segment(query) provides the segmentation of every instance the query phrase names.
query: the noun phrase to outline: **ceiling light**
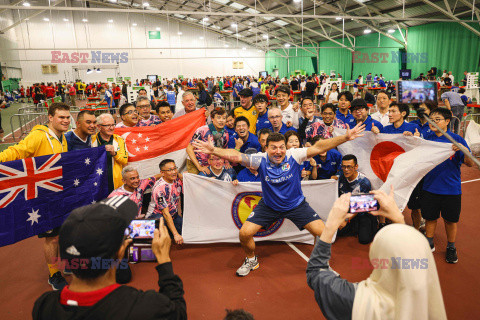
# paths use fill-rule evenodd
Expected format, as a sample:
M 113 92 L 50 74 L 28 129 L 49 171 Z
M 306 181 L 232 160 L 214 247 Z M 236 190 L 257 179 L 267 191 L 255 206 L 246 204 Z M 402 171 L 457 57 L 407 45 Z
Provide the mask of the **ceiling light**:
M 340 17 L 336 17 L 336 20 L 342 20 L 342 18 Z
M 286 42 L 285 47 L 287 47 L 287 48 L 291 46 L 288 42 L 287 44 Z
M 371 33 L 371 29 L 368 29 L 368 28 L 364 30 L 364 33 L 367 34 Z
M 198 38 L 201 40 L 203 40 L 205 38 L 202 36 Z
M 227 44 L 225 44 L 224 47 L 227 48 L 230 46 Z
M 144 2 L 143 5 L 143 7 L 149 7 L 149 3 L 148 2 Z
M 97 68 L 96 71 L 97 73 L 101 73 L 101 72 L 100 68 Z
M 209 21 L 209 18 L 207 17 L 205 17 L 201 20 L 205 21 Z
M 110 23 L 113 23 L 113 20 L 111 19 L 107 21 Z
M 394 29 L 390 29 L 389 28 L 388 33 L 393 33 L 396 31 Z
M 303 0 L 294 0 L 294 2 L 298 3 L 302 1 Z
M 116 3 L 118 1 L 116 0 L 109 0 L 109 2 Z
M 156 27 L 156 31 L 160 31 L 162 29 L 160 27 Z
M 87 69 L 86 74 L 90 74 L 94 71 L 92 69 Z
M 24 1 L 23 6 L 28 7 L 30 7 L 31 6 L 29 2 L 25 2 Z
M 246 50 L 246 47 L 242 47 L 242 50 Z
M 82 22 L 88 22 L 88 19 L 84 18 L 83 20 L 82 18 Z
M 265 33 L 262 37 L 265 39 L 268 39 L 268 35 L 266 34 Z
M 137 26 L 137 23 L 133 23 L 132 26 L 135 27 Z
M 70 20 L 66 18 L 63 18 L 64 23 L 65 22 L 68 22 Z
M 182 32 L 178 32 L 178 35 L 182 35 Z
M 43 18 L 43 20 L 48 22 L 49 20 L 50 22 L 49 18 L 45 18 L 47 17 Z
M 232 23 L 231 26 L 232 28 L 236 28 L 239 26 L 235 23 Z

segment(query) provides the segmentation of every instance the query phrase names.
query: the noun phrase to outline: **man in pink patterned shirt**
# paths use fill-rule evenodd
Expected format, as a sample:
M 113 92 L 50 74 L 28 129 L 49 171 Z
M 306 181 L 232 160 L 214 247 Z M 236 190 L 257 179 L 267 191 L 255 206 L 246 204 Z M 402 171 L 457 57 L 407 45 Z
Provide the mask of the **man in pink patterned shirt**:
M 206 174 L 210 174 L 210 170 L 208 168 L 208 155 L 194 150 L 192 144 L 195 140 L 199 140 L 207 142 L 212 139 L 215 147 L 224 148 L 228 148 L 229 133 L 224 129 L 227 115 L 225 109 L 218 107 L 211 112 L 212 123 L 198 128 L 194 134 L 189 145 L 188 145 L 186 150 L 189 157 L 187 160 L 187 169 L 189 173 L 199 174 L 197 173 L 202 172 Z M 229 162 L 226 167 L 230 167 Z
M 321 110 L 322 121 L 314 123 L 308 126 L 305 131 L 305 135 L 307 140 L 312 138 L 318 135 L 324 139 L 328 139 L 333 137 L 333 128 L 339 128 L 346 129 L 345 123 L 341 120 L 336 118 L 335 114 L 336 108 L 333 104 L 329 103 L 322 105 Z
M 159 166 L 163 176 L 155 184 L 152 190 L 152 197 L 147 214 L 147 219 L 158 219 L 163 216 L 166 224 L 173 236 L 176 243 L 181 245 L 183 242 L 183 237 L 181 237 L 183 220 L 181 209 L 181 196 L 183 189 L 182 175 L 178 173 L 176 165 L 174 161 L 170 159 L 166 159 L 161 162 Z
M 108 198 L 118 195 L 127 196 L 136 203 L 139 209 L 136 219 L 141 219 L 146 215 L 142 213 L 143 201 L 143 197 L 146 190 L 153 187 L 155 183 L 161 176 L 160 174 L 150 178 L 144 179 L 139 179 L 139 174 L 135 167 L 128 165 L 123 168 L 122 173 L 122 179 L 124 184 L 120 187 L 116 189 L 109 194 Z
M 136 105 L 136 109 L 138 113 L 140 122 L 144 124 L 146 126 L 153 126 L 161 123 L 161 121 L 158 115 L 155 115 L 151 114 L 152 107 L 151 106 L 150 100 L 145 96 L 139 95 L 137 98 Z
M 131 127 L 139 127 L 148 126 L 144 122 L 140 121 L 139 117 L 138 112 L 133 104 L 127 103 L 122 105 L 119 109 L 119 113 L 122 120 L 122 122 L 118 123 L 117 123 L 116 127 L 118 128 Z

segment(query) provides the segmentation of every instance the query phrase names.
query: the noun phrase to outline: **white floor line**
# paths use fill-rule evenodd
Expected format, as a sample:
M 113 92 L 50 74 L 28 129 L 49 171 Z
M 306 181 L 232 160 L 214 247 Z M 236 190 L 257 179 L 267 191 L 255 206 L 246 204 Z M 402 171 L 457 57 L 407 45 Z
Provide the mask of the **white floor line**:
M 290 242 L 286 241 L 284 242 L 291 248 L 306 261 L 308 262 L 309 260 L 309 258 L 295 246 Z
M 462 184 L 471 182 L 480 181 L 480 177 L 479 179 L 475 179 L 461 182 Z

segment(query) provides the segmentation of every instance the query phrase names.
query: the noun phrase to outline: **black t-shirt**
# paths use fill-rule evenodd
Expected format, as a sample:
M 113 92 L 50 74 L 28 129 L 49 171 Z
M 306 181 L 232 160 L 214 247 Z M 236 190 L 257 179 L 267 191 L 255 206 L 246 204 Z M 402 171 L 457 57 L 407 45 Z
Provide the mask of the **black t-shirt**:
M 316 88 L 317 88 L 317 84 L 314 82 L 307 82 L 305 87 L 305 91 L 307 96 L 313 96 Z
M 290 84 L 293 91 L 298 91 L 299 89 L 299 84 L 298 80 L 295 79 L 291 81 Z
M 452 86 L 452 82 L 450 77 L 447 76 L 444 80 L 445 87 L 446 86 Z

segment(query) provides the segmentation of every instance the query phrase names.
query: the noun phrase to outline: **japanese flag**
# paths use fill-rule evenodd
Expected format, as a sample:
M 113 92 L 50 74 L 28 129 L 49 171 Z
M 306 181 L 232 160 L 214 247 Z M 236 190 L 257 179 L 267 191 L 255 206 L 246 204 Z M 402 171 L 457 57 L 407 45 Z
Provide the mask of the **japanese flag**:
M 185 164 L 187 156 L 186 149 L 196 129 L 205 124 L 205 109 L 203 108 L 198 110 L 160 124 L 155 126 L 122 128 L 116 128 L 114 132 L 124 138 L 126 144 L 128 155 L 128 163 L 136 166 L 141 179 L 149 177 L 159 173 L 159 163 L 165 159 L 171 159 L 175 161 L 177 167 L 182 168 Z
M 452 144 L 428 141 L 421 138 L 412 136 L 406 137 L 401 134 L 375 134 L 371 132 L 365 132 L 364 136 L 358 138 L 352 141 L 347 142 L 337 147 L 341 155 L 352 154 L 358 158 L 359 171 L 366 175 L 370 181 L 373 189 L 380 189 L 388 193 L 392 184 L 394 186 L 395 198 L 397 204 L 402 211 L 406 206 L 409 198 L 413 190 L 420 180 L 432 169 L 453 155 Z M 346 131 L 342 129 L 335 129 L 335 135 L 343 134 Z

